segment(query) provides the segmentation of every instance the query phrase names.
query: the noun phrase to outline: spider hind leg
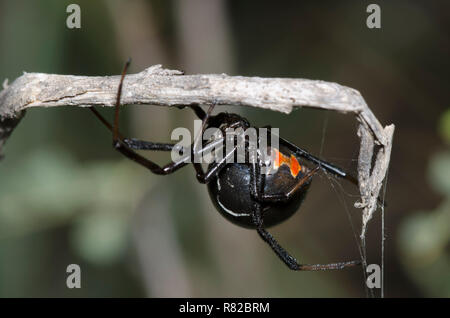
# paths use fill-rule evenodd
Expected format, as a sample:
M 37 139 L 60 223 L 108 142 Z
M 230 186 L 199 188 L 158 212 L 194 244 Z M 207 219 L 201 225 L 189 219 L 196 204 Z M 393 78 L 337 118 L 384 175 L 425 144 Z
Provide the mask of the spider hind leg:
M 261 202 L 264 194 L 263 191 L 263 187 L 265 175 L 260 173 L 260 163 L 253 163 L 251 166 L 251 187 L 253 188 L 252 193 L 256 194 L 256 199 L 254 201 L 252 215 L 252 220 L 260 237 L 270 246 L 275 253 L 291 270 L 300 271 L 336 270 L 358 265 L 360 265 L 361 261 L 351 261 L 326 264 L 301 264 L 280 245 L 277 241 L 265 228 L 262 212 L 264 203 Z M 274 198 L 272 202 L 278 202 L 280 198 Z M 266 198 L 265 202 L 271 201 L 270 199 Z

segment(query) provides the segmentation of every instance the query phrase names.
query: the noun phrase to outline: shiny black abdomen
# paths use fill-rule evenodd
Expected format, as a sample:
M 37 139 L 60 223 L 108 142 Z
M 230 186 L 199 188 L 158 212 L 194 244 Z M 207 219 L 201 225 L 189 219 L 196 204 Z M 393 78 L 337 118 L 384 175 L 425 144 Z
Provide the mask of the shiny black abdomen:
M 234 163 L 228 165 L 221 170 L 217 177 L 212 179 L 208 184 L 208 191 L 213 202 L 220 213 L 228 220 L 240 226 L 251 228 L 255 228 L 251 217 L 254 201 L 251 195 L 250 188 L 250 166 L 247 164 Z M 309 188 L 310 182 L 308 182 L 291 197 L 289 201 L 285 202 L 271 203 L 263 203 L 263 218 L 265 227 L 269 227 L 277 224 L 285 220 L 295 213 L 299 208 Z M 285 192 L 293 186 L 297 180 L 305 175 L 301 171 L 296 178 L 293 177 L 288 166 L 283 165 L 273 174 L 267 175 L 264 190 L 265 194 L 275 194 Z

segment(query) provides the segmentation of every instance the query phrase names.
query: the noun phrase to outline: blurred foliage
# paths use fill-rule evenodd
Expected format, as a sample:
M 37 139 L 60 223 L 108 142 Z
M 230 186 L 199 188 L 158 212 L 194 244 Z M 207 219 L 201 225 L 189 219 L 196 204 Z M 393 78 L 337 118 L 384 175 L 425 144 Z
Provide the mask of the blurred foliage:
M 450 145 L 450 109 L 448 109 L 442 116 L 441 118 L 439 127 L 440 133 L 443 139 Z
M 431 159 L 428 171 L 429 181 L 435 190 L 443 196 L 443 200 L 435 209 L 428 211 L 416 212 L 405 221 L 401 228 L 399 239 L 399 250 L 403 257 L 402 260 L 404 265 L 412 279 L 426 292 L 427 296 L 434 297 L 450 297 L 450 252 L 448 247 L 450 246 L 450 151 L 436 153 Z M 450 122 L 450 111 L 446 111 L 443 115 L 440 123 L 440 129 L 443 137 L 449 142 Z
M 32 153 L 27 157 L 16 163 L 20 166 L 20 170 L 8 169 L 7 163 L 0 184 L 0 240 L 16 236 L 30 235 L 30 232 L 40 231 L 67 223 L 72 223 L 71 240 L 76 251 L 88 261 L 101 264 L 108 263 L 119 258 L 123 254 L 128 234 L 129 225 L 128 220 L 137 203 L 143 195 L 143 189 L 147 189 L 142 182 L 139 168 L 125 161 L 117 162 L 95 162 L 83 165 L 74 161 L 67 153 L 43 148 Z

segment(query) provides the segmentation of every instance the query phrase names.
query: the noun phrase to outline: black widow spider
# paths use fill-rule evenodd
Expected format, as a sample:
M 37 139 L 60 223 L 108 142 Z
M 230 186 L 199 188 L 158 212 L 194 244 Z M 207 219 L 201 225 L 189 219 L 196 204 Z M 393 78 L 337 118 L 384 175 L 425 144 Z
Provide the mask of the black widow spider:
M 260 171 L 264 164 L 259 156 L 251 162 L 239 163 L 228 163 L 227 159 L 236 154 L 236 146 L 227 152 L 220 161 L 211 163 L 205 173 L 200 163 L 193 162 L 198 182 L 207 184 L 210 196 L 217 209 L 223 216 L 237 225 L 257 230 L 259 235 L 291 270 L 306 270 L 310 271 L 342 269 L 351 266 L 359 265 L 361 261 L 351 261 L 327 264 L 299 264 L 296 259 L 287 252 L 266 229 L 285 220 L 298 210 L 307 192 L 313 176 L 321 169 L 334 175 L 348 180 L 357 185 L 356 179 L 339 168 L 316 157 L 295 145 L 279 137 L 279 148 L 267 149 L 276 156 L 273 162 L 275 173 L 265 174 Z M 119 133 L 119 111 L 123 81 L 130 61 L 124 67 L 121 77 L 116 100 L 114 123 L 112 127 L 93 107 L 89 107 L 96 116 L 113 134 L 113 147 L 128 158 L 147 168 L 152 172 L 159 175 L 165 175 L 170 174 L 189 164 L 189 160 L 174 161 L 162 167 L 138 154 L 134 150 L 171 151 L 178 150 L 175 144 L 167 143 L 158 143 L 126 138 Z M 212 116 L 213 104 L 206 113 L 198 104 L 189 106 L 202 121 L 201 137 L 206 128 L 216 127 L 222 131 L 228 128 L 241 128 L 246 129 L 252 127 L 246 119 L 236 114 L 222 113 Z M 201 138 L 197 138 L 190 147 L 191 154 L 200 154 L 222 142 L 223 138 L 207 142 L 201 142 L 201 148 L 199 145 Z M 298 156 L 316 165 L 313 170 L 298 162 Z

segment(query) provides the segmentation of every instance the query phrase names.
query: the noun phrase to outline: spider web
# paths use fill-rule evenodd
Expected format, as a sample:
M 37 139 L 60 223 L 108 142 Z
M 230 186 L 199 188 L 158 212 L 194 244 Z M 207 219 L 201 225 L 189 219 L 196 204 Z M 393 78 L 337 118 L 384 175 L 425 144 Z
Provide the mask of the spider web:
M 325 171 L 318 175 L 323 179 L 325 177 L 333 191 L 336 195 L 340 203 L 343 207 L 347 216 L 348 221 L 352 230 L 353 236 L 360 255 L 363 266 L 362 269 L 363 270 L 364 286 L 366 297 L 374 298 L 375 296 L 374 290 L 367 287 L 367 251 L 365 234 L 362 238 L 357 233 L 348 204 L 345 197 L 349 197 L 355 200 L 359 199 L 360 195 L 353 195 L 347 192 L 341 184 L 342 181 Z M 381 280 L 380 297 L 384 299 L 384 280 L 385 258 L 385 200 L 387 187 L 388 174 L 389 170 L 388 168 L 383 185 L 381 204 L 380 208 L 381 212 L 381 262 Z M 323 153 L 329 120 L 329 113 L 326 113 L 322 125 L 322 133 L 320 145 L 319 158 L 323 158 Z M 351 159 L 352 162 L 357 162 L 357 159 Z

